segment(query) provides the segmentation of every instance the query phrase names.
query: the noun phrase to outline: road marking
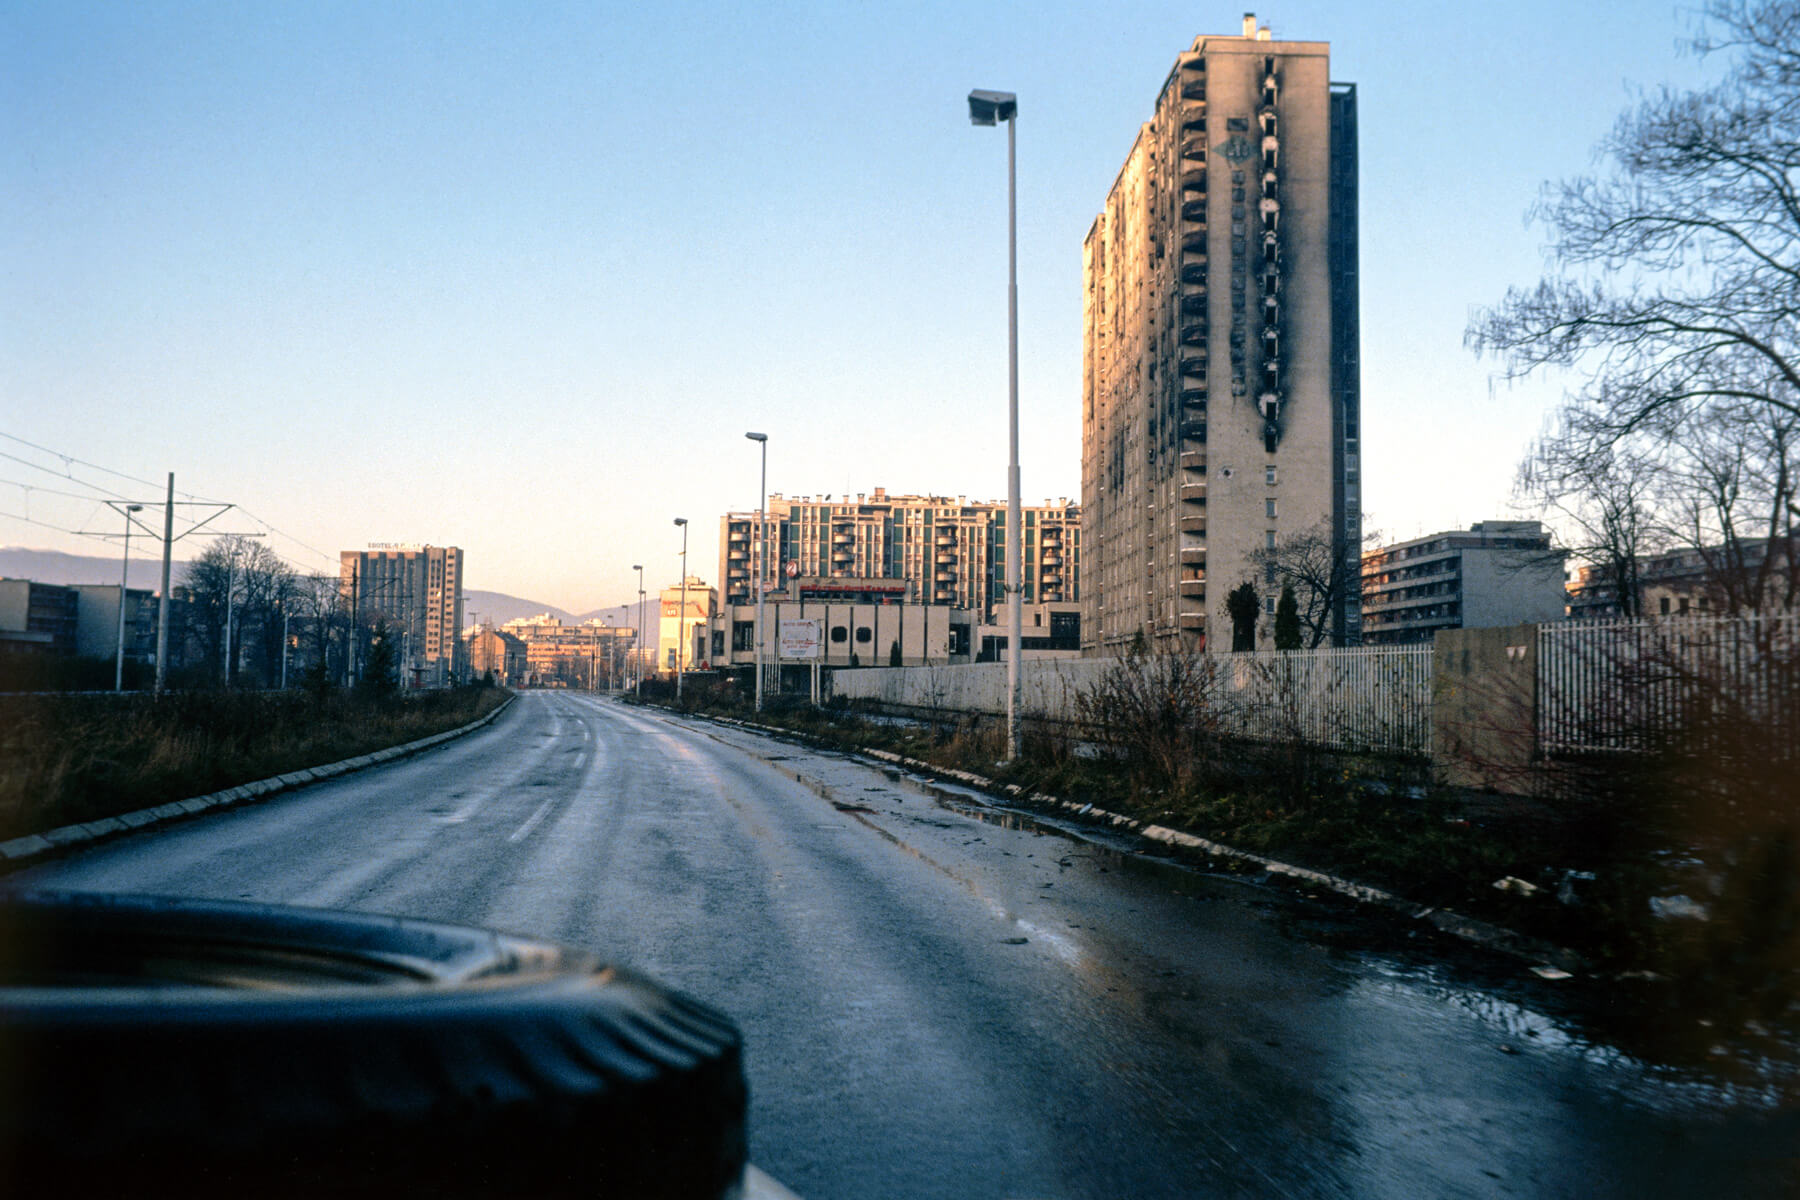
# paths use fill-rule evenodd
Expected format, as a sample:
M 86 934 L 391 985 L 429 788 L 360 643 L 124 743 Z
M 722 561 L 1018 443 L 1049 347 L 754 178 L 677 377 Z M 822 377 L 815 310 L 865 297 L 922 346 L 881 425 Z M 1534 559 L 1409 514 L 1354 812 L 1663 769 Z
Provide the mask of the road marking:
M 546 800 L 519 829 L 509 836 L 509 842 L 516 843 L 527 837 L 546 816 L 554 803 L 554 798 Z
M 586 759 L 586 752 L 582 751 L 578 755 L 574 765 L 577 770 L 581 769 L 585 765 Z

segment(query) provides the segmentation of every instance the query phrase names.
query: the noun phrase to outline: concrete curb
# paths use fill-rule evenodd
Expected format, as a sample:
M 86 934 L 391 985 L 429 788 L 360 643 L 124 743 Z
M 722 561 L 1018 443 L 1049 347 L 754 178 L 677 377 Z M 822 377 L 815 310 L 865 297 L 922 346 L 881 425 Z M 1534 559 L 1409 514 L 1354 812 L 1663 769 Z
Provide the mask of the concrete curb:
M 119 835 L 149 829 L 205 812 L 304 787 L 308 784 L 422 752 L 490 724 L 509 708 L 516 697 L 510 696 L 489 714 L 463 726 L 408 743 L 318 767 L 305 768 L 270 778 L 223 789 L 217 792 L 89 822 L 65 826 L 0 842 L 0 873 L 36 860 L 86 847 Z
M 1536 965 L 1546 965 L 1572 973 L 1590 970 L 1586 960 L 1573 951 L 1446 909 L 1418 903 L 1375 887 L 1263 856 L 1117 813 L 1039 793 L 1027 793 L 1016 785 L 1002 785 L 973 773 L 940 766 L 878 749 L 843 752 L 901 767 L 934 778 L 953 781 L 994 796 L 1004 795 L 1034 807 L 1060 809 L 1081 820 L 1112 826 L 1146 839 L 1219 858 L 1251 864 L 1270 874 L 1286 877 L 1429 924 L 1442 932 Z M 730 718 L 704 717 L 709 720 L 763 734 L 802 740 L 795 731 Z

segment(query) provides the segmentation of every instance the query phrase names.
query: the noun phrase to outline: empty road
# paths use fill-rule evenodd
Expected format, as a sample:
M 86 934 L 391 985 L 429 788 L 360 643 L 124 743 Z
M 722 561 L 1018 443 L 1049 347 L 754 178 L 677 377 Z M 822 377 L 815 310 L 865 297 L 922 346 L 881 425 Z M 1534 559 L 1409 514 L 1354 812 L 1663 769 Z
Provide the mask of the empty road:
M 640 968 L 731 1013 L 743 1028 L 752 1094 L 752 1161 L 805 1197 L 1623 1197 L 1800 1193 L 1794 1122 L 1750 1090 L 1643 1064 L 1586 1035 L 1523 965 L 1462 950 L 1394 922 L 1255 882 L 1203 874 L 976 807 L 925 782 L 754 735 L 582 695 L 528 692 L 490 727 L 426 755 L 140 836 L 13 875 L 10 882 L 337 907 L 490 926 L 579 944 Z

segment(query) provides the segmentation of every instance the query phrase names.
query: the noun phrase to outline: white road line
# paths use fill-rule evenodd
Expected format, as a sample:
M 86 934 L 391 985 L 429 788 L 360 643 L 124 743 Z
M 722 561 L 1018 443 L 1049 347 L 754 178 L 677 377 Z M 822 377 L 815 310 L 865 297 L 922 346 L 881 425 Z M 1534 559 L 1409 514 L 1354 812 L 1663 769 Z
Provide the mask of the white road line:
M 521 841 L 530 834 L 535 827 L 546 817 L 554 802 L 554 798 L 546 800 L 519 829 L 509 836 L 509 842 L 516 843 Z

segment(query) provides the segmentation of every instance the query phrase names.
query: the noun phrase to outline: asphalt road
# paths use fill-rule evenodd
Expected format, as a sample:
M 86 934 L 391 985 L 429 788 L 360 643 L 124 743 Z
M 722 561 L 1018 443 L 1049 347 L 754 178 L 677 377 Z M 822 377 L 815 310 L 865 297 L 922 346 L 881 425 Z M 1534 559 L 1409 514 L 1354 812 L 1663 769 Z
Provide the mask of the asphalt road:
M 14 876 L 16 882 L 338 907 L 491 926 L 589 946 L 729 1011 L 745 1029 L 756 1164 L 806 1197 L 1612 1197 L 1800 1194 L 1794 1120 L 1756 1090 L 1646 1064 L 1585 1033 L 1523 965 L 1455 950 L 1392 922 L 1260 883 L 1193 872 L 971 806 L 909 777 L 752 735 L 570 693 L 528 693 L 490 728 L 423 756 L 115 843 Z

